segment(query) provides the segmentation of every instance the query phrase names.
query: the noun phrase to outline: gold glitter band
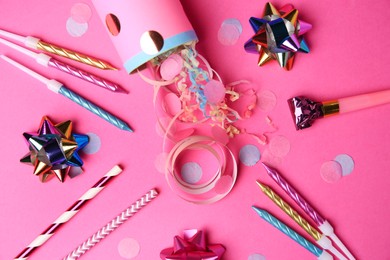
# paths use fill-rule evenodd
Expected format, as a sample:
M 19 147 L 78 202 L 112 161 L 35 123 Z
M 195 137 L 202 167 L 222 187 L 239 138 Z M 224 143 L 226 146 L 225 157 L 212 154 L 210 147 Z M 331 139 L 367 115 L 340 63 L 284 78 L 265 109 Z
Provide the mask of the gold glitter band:
M 291 208 L 290 205 L 281 198 L 269 187 L 259 182 L 257 182 L 263 192 L 264 193 L 277 205 L 288 215 L 299 225 L 312 237 L 317 241 L 322 237 L 322 234 L 318 231 L 312 226 L 304 219 L 300 216 L 298 212 Z
M 340 112 L 339 106 L 339 102 L 336 100 L 332 100 L 334 101 L 330 101 L 322 102 L 323 106 L 322 105 L 322 110 L 324 117 L 325 117 L 337 114 Z

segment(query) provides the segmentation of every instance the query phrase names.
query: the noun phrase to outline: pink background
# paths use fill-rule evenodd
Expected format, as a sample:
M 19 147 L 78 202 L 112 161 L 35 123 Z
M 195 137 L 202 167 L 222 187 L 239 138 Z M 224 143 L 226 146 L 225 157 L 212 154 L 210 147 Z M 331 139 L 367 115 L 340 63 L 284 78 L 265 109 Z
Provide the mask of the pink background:
M 0 108 L 2 112 L 0 166 L 2 176 L 0 180 L 0 260 L 14 257 L 115 164 L 123 165 L 124 172 L 41 248 L 30 259 L 58 259 L 64 256 L 151 188 L 156 187 L 161 193 L 157 199 L 85 255 L 85 259 L 122 259 L 116 249 L 122 238 L 131 237 L 139 241 L 142 250 L 136 259 L 158 259 L 161 250 L 172 245 L 172 238 L 184 229 L 195 228 L 206 230 L 210 243 L 222 243 L 227 249 L 224 259 L 247 259 L 251 253 L 261 253 L 269 259 L 314 259 L 314 256 L 258 217 L 249 206 L 255 205 L 267 209 L 302 234 L 301 229 L 263 195 L 255 183 L 257 178 L 280 191 L 259 164 L 249 168 L 240 164 L 238 181 L 230 194 L 223 200 L 211 205 L 199 206 L 181 200 L 169 189 L 162 174 L 155 169 L 154 160 L 161 151 L 162 138 L 155 131 L 156 120 L 152 100 L 153 89 L 136 75 L 129 76 L 123 71 L 101 71 L 84 66 L 88 70 L 115 81 L 130 91 L 129 95 L 113 94 L 59 72 L 39 66 L 32 59 L 0 45 L 0 51 L 48 76 L 58 80 L 124 119 L 135 129 L 134 134 L 119 130 L 62 97 L 50 92 L 40 83 L 0 60 L 1 85 Z M 306 35 L 312 53 L 297 55 L 292 72 L 282 71 L 275 61 L 260 69 L 256 66 L 257 56 L 243 52 L 243 43 L 253 34 L 248 22 L 248 17 L 261 15 L 265 1 L 183 0 L 183 5 L 200 39 L 198 49 L 227 82 L 243 79 L 251 80 L 258 91 L 265 89 L 273 91 L 279 99 L 275 109 L 268 114 L 257 109 L 253 117 L 244 123 L 248 131 L 260 133 L 265 130 L 264 116 L 269 115 L 280 129 L 274 136 L 284 134 L 291 142 L 291 151 L 276 168 L 335 226 L 336 232 L 358 259 L 390 259 L 388 236 L 390 229 L 388 202 L 390 178 L 389 172 L 390 136 L 388 128 L 389 105 L 322 120 L 309 129 L 299 132 L 295 131 L 286 102 L 288 98 L 298 95 L 309 95 L 322 101 L 389 88 L 390 30 L 388 13 L 389 1 L 348 0 L 336 1 L 297 1 L 293 3 L 299 11 L 302 19 L 313 24 L 313 30 Z M 61 184 L 55 179 L 43 185 L 32 173 L 32 167 L 19 163 L 19 159 L 28 151 L 21 133 L 36 130 L 43 115 L 48 115 L 55 122 L 73 119 L 77 133 L 93 132 L 101 136 L 102 148 L 97 154 L 83 155 L 85 174 Z M 67 33 L 65 25 L 75 1 L 53 1 L 5 1 L 0 10 L 1 28 L 25 35 L 31 35 L 108 60 L 117 67 L 121 67 L 121 62 L 94 9 L 88 32 L 83 37 L 73 38 Z M 356 165 L 352 174 L 333 184 L 324 183 L 319 173 L 322 163 L 342 153 L 351 155 Z M 218 42 L 217 34 L 221 24 L 226 18 L 238 18 L 243 26 L 243 33 L 235 46 L 223 46 Z M 249 137 L 241 136 L 231 142 L 231 148 L 236 155 L 244 144 L 256 144 L 262 152 L 266 149 Z M 289 2 L 278 1 L 273 3 L 278 7 Z

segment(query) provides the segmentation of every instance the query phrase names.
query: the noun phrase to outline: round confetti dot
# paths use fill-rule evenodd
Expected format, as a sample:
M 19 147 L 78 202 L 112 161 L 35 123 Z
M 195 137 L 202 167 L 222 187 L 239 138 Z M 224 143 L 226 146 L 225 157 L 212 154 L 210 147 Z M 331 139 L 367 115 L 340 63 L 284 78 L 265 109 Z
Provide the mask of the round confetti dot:
M 181 103 L 180 99 L 176 94 L 172 93 L 168 93 L 164 98 L 164 105 L 166 112 L 170 114 L 172 116 L 174 116 L 181 111 Z
M 68 174 L 69 176 L 69 177 L 73 178 L 78 176 L 83 173 L 83 171 L 81 167 L 71 167 Z
M 82 150 L 84 153 L 89 154 L 94 154 L 98 152 L 100 150 L 101 146 L 101 141 L 99 136 L 93 133 L 88 133 L 86 134 L 89 138 L 89 142 Z
M 289 153 L 290 149 L 290 143 L 288 139 L 286 137 L 282 136 L 276 136 L 270 140 L 269 147 L 269 152 L 275 156 L 278 157 L 283 157 L 287 155 Z
M 120 241 L 118 245 L 118 251 L 121 257 L 125 258 L 126 259 L 131 259 L 135 257 L 139 254 L 140 250 L 140 246 L 137 240 L 136 240 L 132 238 L 125 238 Z
M 92 11 L 88 4 L 82 3 L 77 3 L 73 5 L 71 9 L 71 16 L 73 19 L 75 21 L 79 23 L 87 23 L 90 19 L 92 15 Z
M 168 153 L 160 153 L 156 158 L 154 162 L 155 167 L 157 171 L 161 173 L 165 173 L 167 159 L 168 157 Z
M 242 30 L 242 26 L 239 20 L 235 18 L 229 18 L 225 20 L 224 20 L 222 24 L 223 25 L 228 24 L 230 25 L 234 25 L 239 31 L 241 35 L 243 28 Z
M 66 24 L 66 28 L 69 34 L 74 37 L 80 37 L 85 34 L 88 29 L 88 24 L 86 23 L 79 23 L 72 19 L 74 18 L 70 17 L 67 21 Z
M 183 68 L 183 60 L 181 56 L 177 54 L 173 54 L 163 61 L 160 68 L 160 74 L 163 80 L 170 80 L 172 79 L 180 73 Z
M 236 44 L 240 36 L 240 30 L 233 24 L 223 23 L 225 24 L 222 24 L 218 32 L 218 38 L 219 42 L 223 45 L 230 46 Z
M 217 181 L 217 182 L 214 188 L 215 192 L 218 194 L 223 194 L 228 192 L 231 188 L 233 184 L 233 179 L 231 176 L 227 175 L 223 176 Z
M 140 44 L 141 48 L 146 54 L 150 55 L 154 55 L 161 51 L 163 47 L 164 43 L 164 39 L 163 38 L 158 32 L 154 31 L 148 31 L 144 33 L 143 33 L 140 39 Z
M 121 29 L 121 27 L 119 19 L 113 14 L 108 14 L 106 17 L 106 24 L 107 28 L 109 31 L 113 36 L 117 36 L 119 33 Z
M 222 128 L 218 126 L 213 126 L 211 130 L 212 134 L 215 140 L 219 141 L 221 144 L 226 145 L 227 145 L 229 141 L 229 137 L 225 130 Z
M 266 257 L 264 255 L 258 254 L 254 253 L 256 254 L 252 254 L 248 256 L 248 260 L 266 260 Z
M 190 184 L 194 184 L 200 181 L 200 180 L 202 176 L 202 169 L 198 163 L 194 162 L 188 162 L 183 165 L 181 169 L 181 176 L 184 181 Z
M 281 164 L 282 162 L 282 158 L 272 155 L 268 150 L 264 150 L 264 152 L 262 154 L 262 158 L 264 162 L 271 166 L 273 166 L 275 167 Z
M 167 117 L 162 117 L 164 118 L 160 118 L 159 121 L 156 122 L 156 128 L 155 126 L 156 132 L 160 137 L 164 137 L 165 136 L 165 132 L 171 121 L 171 119 Z M 176 132 L 176 127 L 175 123 L 170 127 L 169 131 L 171 134 Z
M 275 108 L 276 102 L 276 97 L 274 93 L 272 91 L 268 90 L 263 90 L 259 92 L 258 97 L 258 105 L 261 110 L 266 111 L 270 111 Z
M 349 155 L 345 154 L 340 154 L 335 157 L 334 161 L 338 162 L 341 165 L 342 169 L 342 175 L 344 176 L 348 175 L 353 171 L 354 167 L 354 160 Z
M 342 170 L 341 166 L 338 162 L 334 161 L 330 161 L 323 163 L 320 170 L 321 178 L 322 176 L 323 180 L 329 183 L 333 183 L 341 179 L 342 175 Z
M 260 153 L 259 149 L 254 145 L 245 145 L 240 149 L 239 156 L 240 160 L 244 165 L 249 166 L 253 166 L 259 161 L 261 156 Z
M 213 104 L 217 104 L 224 100 L 225 96 L 225 91 L 226 91 L 224 86 L 220 81 L 214 80 L 209 80 L 204 87 L 204 94 L 208 102 Z

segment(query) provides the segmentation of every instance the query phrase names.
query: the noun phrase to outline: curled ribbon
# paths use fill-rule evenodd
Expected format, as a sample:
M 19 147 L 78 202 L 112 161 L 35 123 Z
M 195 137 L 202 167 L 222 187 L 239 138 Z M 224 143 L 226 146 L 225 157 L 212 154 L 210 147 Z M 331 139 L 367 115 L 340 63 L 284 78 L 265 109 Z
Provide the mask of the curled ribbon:
M 207 136 L 198 136 L 194 135 L 180 141 L 172 148 L 168 155 L 165 176 L 170 188 L 179 196 L 185 200 L 198 204 L 206 204 L 215 202 L 223 198 L 230 192 L 233 187 L 237 177 L 237 165 L 236 160 L 231 150 L 225 145 Z M 219 166 L 213 176 L 207 181 L 201 184 L 190 184 L 182 180 L 181 176 L 176 169 L 176 165 L 179 160 L 180 155 L 188 150 L 202 150 L 208 152 L 218 160 Z
M 164 260 L 216 260 L 221 259 L 226 249 L 220 244 L 214 244 L 208 245 L 206 241 L 205 232 L 194 229 L 192 230 L 185 230 L 183 238 L 179 236 L 174 236 L 174 246 L 166 249 L 162 250 L 160 254 L 160 258 Z

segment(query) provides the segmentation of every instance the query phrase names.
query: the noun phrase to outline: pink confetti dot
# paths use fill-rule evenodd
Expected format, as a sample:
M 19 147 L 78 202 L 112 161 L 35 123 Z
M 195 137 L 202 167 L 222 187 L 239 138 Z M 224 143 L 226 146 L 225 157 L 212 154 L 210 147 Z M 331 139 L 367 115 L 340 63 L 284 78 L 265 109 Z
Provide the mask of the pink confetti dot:
M 224 129 L 218 126 L 213 126 L 211 130 L 213 136 L 215 140 L 219 141 L 221 144 L 226 145 L 227 145 L 229 141 L 229 137 Z
M 73 19 L 75 21 L 79 23 L 87 23 L 90 19 L 92 15 L 92 11 L 88 4 L 82 3 L 77 3 L 73 5 L 71 9 L 71 16 Z
M 157 171 L 161 173 L 165 173 L 167 158 L 168 158 L 168 154 L 166 153 L 160 153 L 156 158 L 154 162 L 155 167 Z
M 248 260 L 266 260 L 266 257 L 264 255 L 258 254 L 254 253 L 256 254 L 253 254 L 249 255 Z
M 270 111 L 275 108 L 276 102 L 276 97 L 274 93 L 272 91 L 268 90 L 263 90 L 259 92 L 258 97 L 258 105 L 261 110 L 266 111 Z
M 68 174 L 70 178 L 73 178 L 78 176 L 83 173 L 83 171 L 81 167 L 71 167 L 69 171 L 69 174 Z
M 218 39 L 221 44 L 224 45 L 228 46 L 236 44 L 239 38 L 242 31 L 242 27 L 240 22 L 237 20 L 233 21 L 233 19 L 226 19 L 222 24 L 218 32 Z
M 334 161 L 328 161 L 324 163 L 323 163 L 321 167 L 320 173 L 323 180 L 329 183 L 333 183 L 341 179 L 342 175 L 342 168 L 340 164 L 338 162 Z
M 290 149 L 290 143 L 288 139 L 286 137 L 282 136 L 276 136 L 270 140 L 269 147 L 269 152 L 274 156 L 283 158 L 284 157 L 289 153 Z
M 223 194 L 228 192 L 231 188 L 233 183 L 233 179 L 231 176 L 227 175 L 223 176 L 217 181 L 217 182 L 214 188 L 215 192 L 219 194 Z
M 172 116 L 174 116 L 181 111 L 181 103 L 179 98 L 176 94 L 172 93 L 168 93 L 164 98 L 164 104 L 166 112 Z
M 240 149 L 239 156 L 240 160 L 244 165 L 249 166 L 253 166 L 259 161 L 261 156 L 260 153 L 259 149 L 254 145 L 245 145 Z
M 160 70 L 160 74 L 163 80 L 170 80 L 172 79 L 180 73 L 183 68 L 183 60 L 181 56 L 177 54 L 173 54 L 167 58 L 161 65 Z
M 225 96 L 225 92 L 226 90 L 224 86 L 220 81 L 214 80 L 209 80 L 204 87 L 204 94 L 208 102 L 213 104 L 217 104 L 224 100 Z
M 183 165 L 181 169 L 181 176 L 184 181 L 190 184 L 194 184 L 198 182 L 199 182 L 202 177 L 202 169 L 198 163 L 194 162 L 188 162 Z
M 118 251 L 121 257 L 125 258 L 126 259 L 131 259 L 135 257 L 139 254 L 140 250 L 140 246 L 137 240 L 136 240 L 132 238 L 125 238 L 120 241 L 118 245 Z
M 266 150 L 263 152 L 262 157 L 263 161 L 267 163 L 267 164 L 275 167 L 281 164 L 282 162 L 282 158 L 272 155 L 268 150 Z

